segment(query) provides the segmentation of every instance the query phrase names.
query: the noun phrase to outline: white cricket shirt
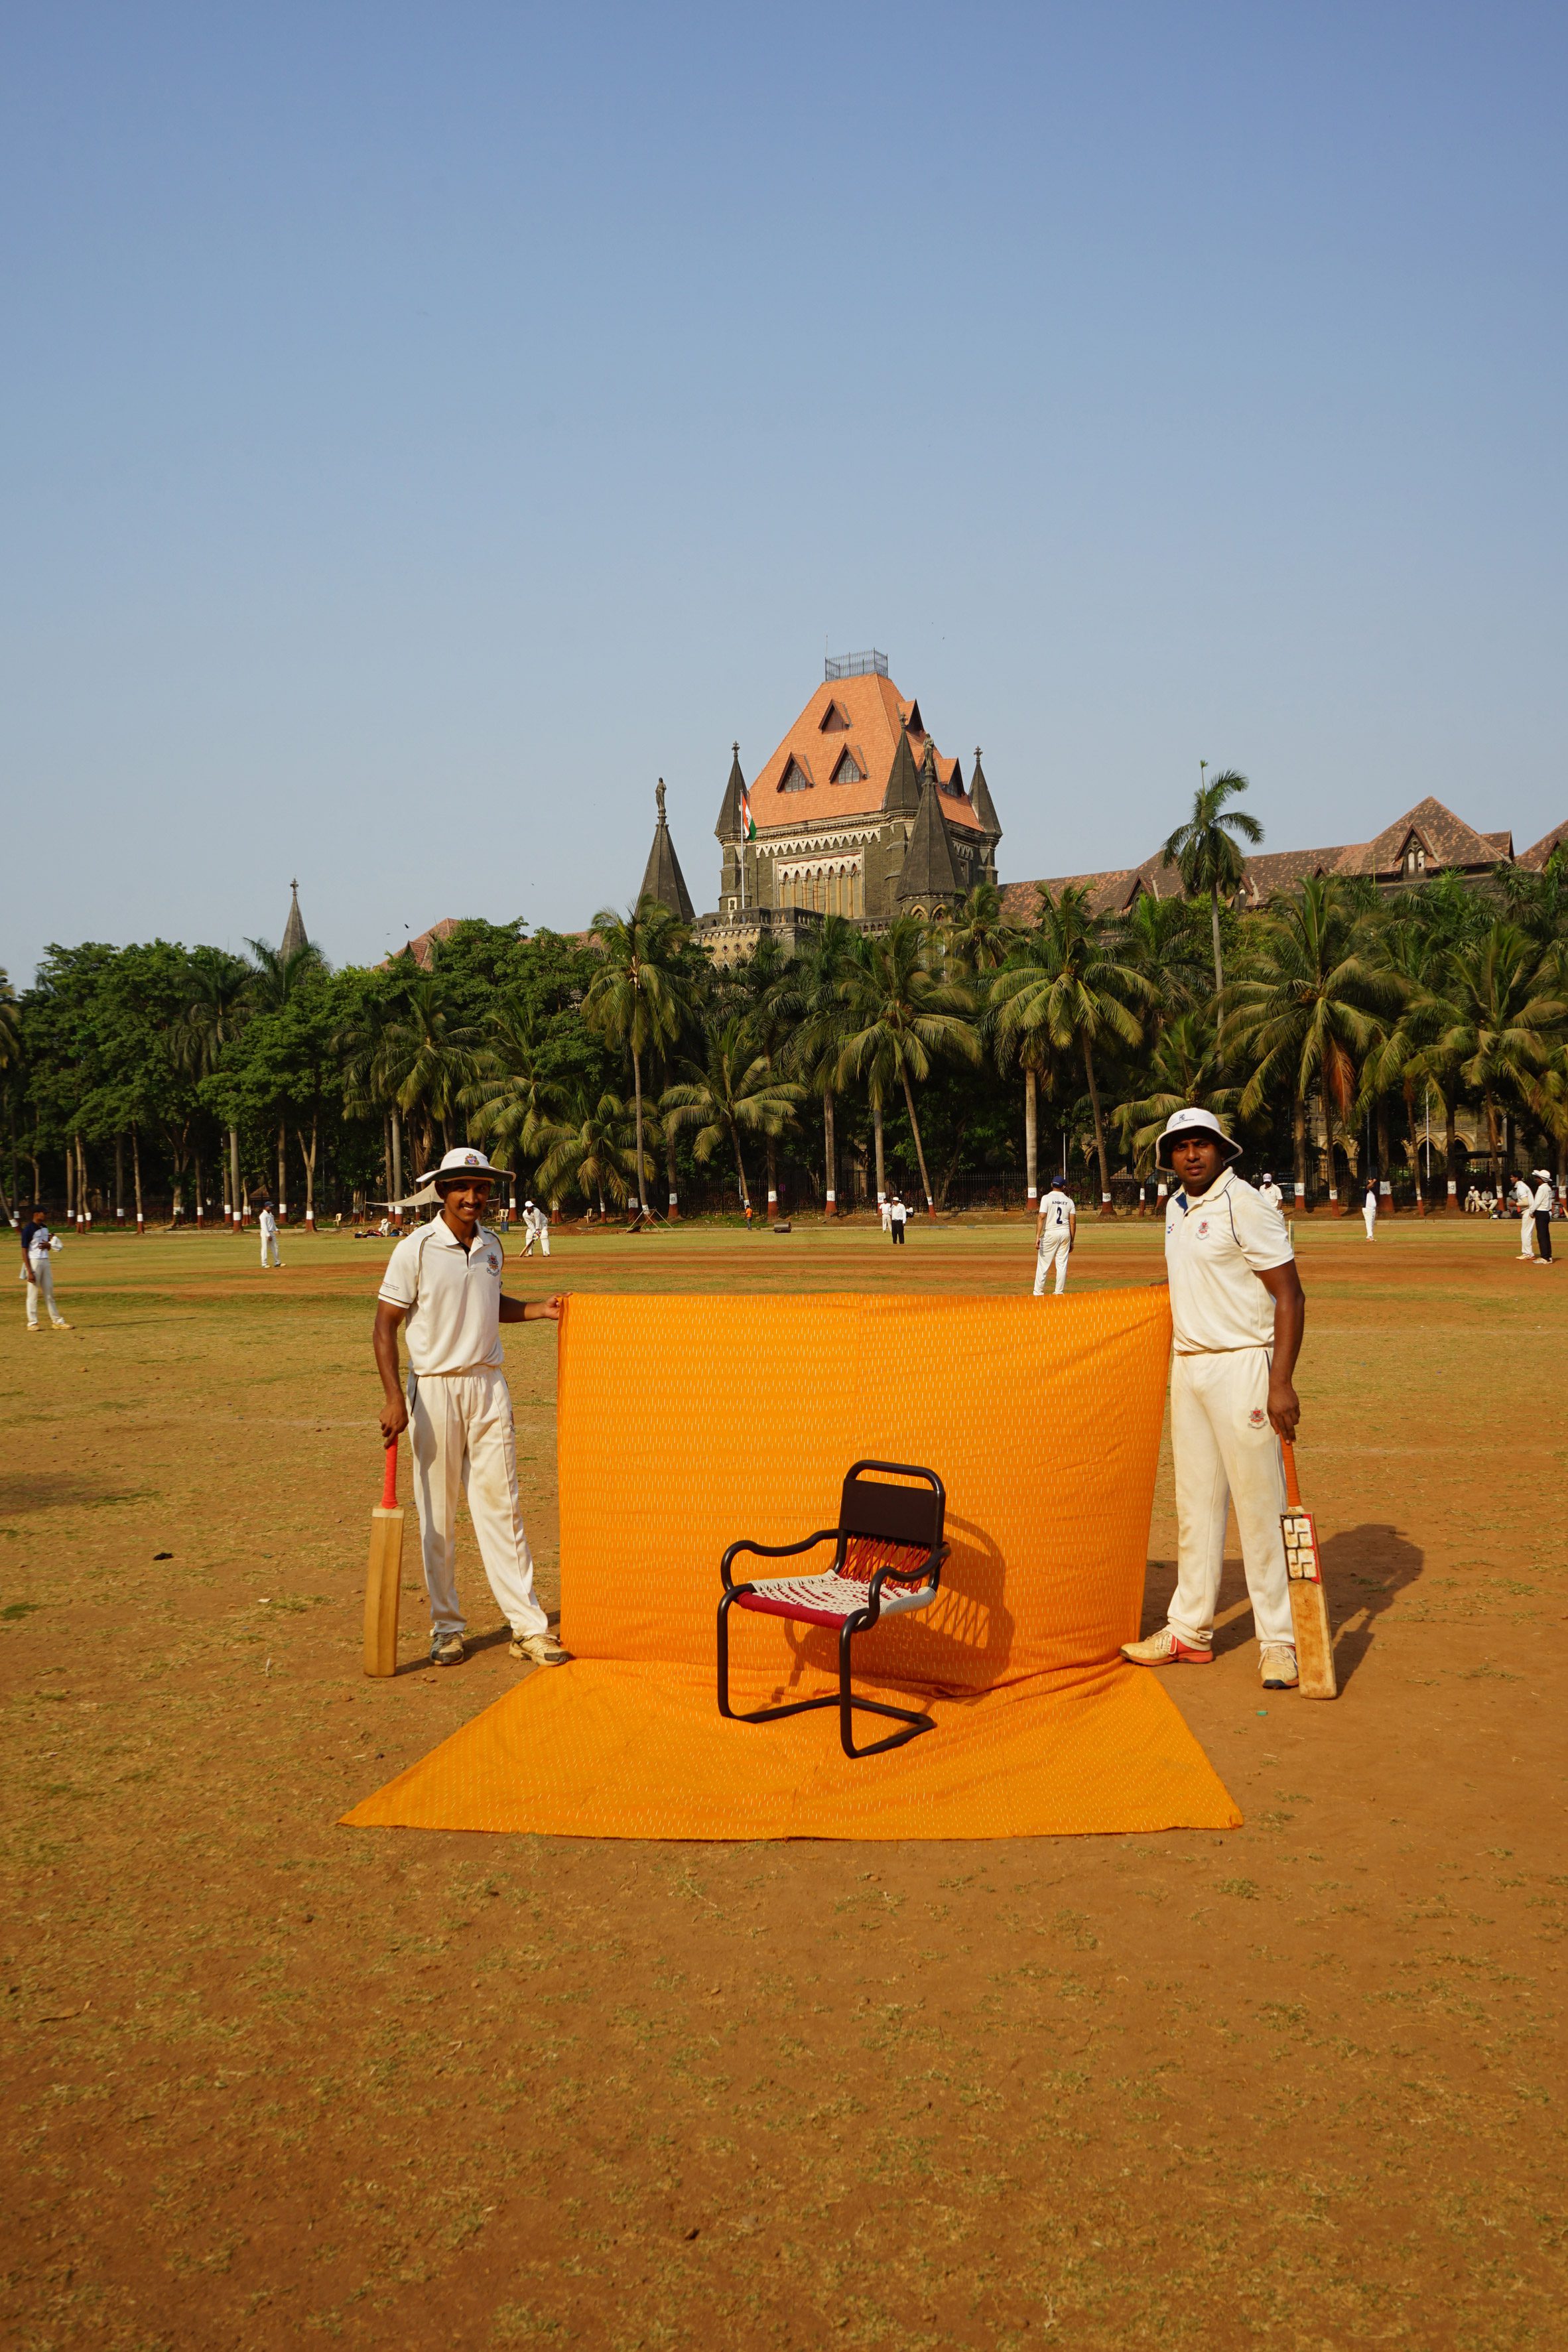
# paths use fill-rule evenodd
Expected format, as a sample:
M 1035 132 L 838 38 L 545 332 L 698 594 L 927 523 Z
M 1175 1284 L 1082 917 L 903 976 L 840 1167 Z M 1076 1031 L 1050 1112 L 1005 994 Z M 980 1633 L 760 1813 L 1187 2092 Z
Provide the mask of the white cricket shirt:
M 1220 1352 L 1269 1346 L 1273 1339 L 1274 1302 L 1257 1275 L 1290 1262 L 1295 1253 L 1282 1211 L 1264 1201 L 1257 1191 L 1226 1169 L 1202 1196 L 1189 1201 L 1184 1188 L 1173 1192 L 1166 1207 L 1165 1248 L 1176 1353 Z
M 1069 1196 L 1058 1188 L 1053 1187 L 1040 1201 L 1037 1213 L 1044 1221 L 1041 1235 L 1041 1244 L 1047 1247 L 1058 1241 L 1070 1238 L 1074 1205 Z
M 1533 1195 L 1532 1205 L 1534 1213 L 1551 1214 L 1554 1205 L 1553 1189 L 1550 1181 L 1543 1181 L 1537 1186 Z
M 480 1224 L 468 1253 L 440 1215 L 400 1242 L 390 1256 L 378 1295 L 381 1300 L 407 1310 L 404 1326 L 411 1370 L 417 1376 L 448 1375 L 503 1363 L 499 1312 L 502 1283 L 503 1250 L 497 1234 Z

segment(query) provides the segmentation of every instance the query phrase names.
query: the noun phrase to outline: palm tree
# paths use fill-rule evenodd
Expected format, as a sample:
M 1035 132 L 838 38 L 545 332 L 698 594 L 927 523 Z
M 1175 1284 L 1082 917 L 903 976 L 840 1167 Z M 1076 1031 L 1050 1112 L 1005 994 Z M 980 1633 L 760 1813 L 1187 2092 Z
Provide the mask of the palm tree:
M 174 1025 L 172 1045 L 177 1066 L 197 1081 L 211 1077 L 219 1066 L 225 1047 L 240 1032 L 257 977 L 237 957 L 199 949 L 191 959 L 192 996 Z M 237 1230 L 242 1221 L 242 1194 L 237 1126 L 231 1121 L 228 1128 L 230 1211 L 233 1229 Z M 116 1186 L 120 1184 L 121 1134 L 116 1136 Z
M 733 1152 L 743 1213 L 751 1218 L 751 1202 L 742 1151 L 742 1137 L 778 1138 L 793 1121 L 805 1091 L 800 1085 L 779 1077 L 764 1055 L 758 1053 L 746 1019 L 733 1014 L 720 1026 L 707 1032 L 704 1059 L 686 1062 L 687 1078 L 667 1088 L 659 1100 L 660 1114 L 676 1128 L 695 1127 L 694 1155 L 702 1166 L 727 1143 Z
M 1398 982 L 1366 951 L 1364 899 L 1339 877 L 1315 876 L 1249 919 L 1245 970 L 1226 992 L 1222 1010 L 1236 1016 L 1236 1031 L 1226 1039 L 1232 1052 L 1255 1062 L 1239 1105 L 1242 1117 L 1251 1118 L 1277 1088 L 1286 1088 L 1291 1100 L 1295 1191 L 1298 1206 L 1306 1204 L 1306 1103 L 1313 1086 L 1322 1090 L 1331 1169 L 1335 1113 L 1343 1131 L 1349 1120 L 1362 1061 L 1380 1037 L 1379 1013 L 1398 1003 Z
M 320 949 L 308 940 L 292 949 L 274 948 L 262 940 L 247 939 L 246 943 L 254 960 L 246 992 L 251 1006 L 261 1013 L 282 1013 L 309 982 L 327 973 L 329 967 Z M 287 1120 L 280 1116 L 278 1133 L 278 1178 L 279 1214 L 282 1215 L 287 1188 L 286 1160 Z
M 1014 1021 L 1003 1025 L 997 992 L 994 976 L 984 1019 L 984 1033 L 989 1036 L 998 1074 L 1005 1076 L 1016 1064 L 1023 1075 L 1025 1100 L 1025 1151 L 1026 1198 L 1031 1209 L 1038 1199 L 1038 1097 L 1042 1084 L 1054 1095 L 1061 1058 L 1044 1028 L 1020 1026 Z M 1007 971 L 1041 968 L 1045 937 L 1038 931 L 1014 933 L 1003 969 Z
M 634 1074 L 637 1181 L 639 1211 L 646 1215 L 642 1055 L 673 1045 L 689 1013 L 689 988 L 679 962 L 691 934 L 675 913 L 647 895 L 624 919 L 606 908 L 595 916 L 592 927 L 605 959 L 583 1000 L 583 1017 L 613 1045 L 629 1050 Z
M 487 1039 L 475 1055 L 476 1077 L 462 1091 L 461 1104 L 470 1114 L 471 1130 L 498 1166 L 514 1167 L 518 1154 L 535 1158 L 543 1130 L 561 1109 L 561 1088 L 543 1076 L 533 1012 L 521 996 L 508 995 L 499 1002 L 489 1017 Z
M 980 1036 L 972 1018 L 975 998 L 964 985 L 932 972 L 928 961 L 931 933 L 917 917 L 897 918 L 881 937 L 860 936 L 840 991 L 847 1014 L 846 1034 L 837 1066 L 839 1086 L 853 1078 L 866 1083 L 877 1128 L 879 1195 L 883 1190 L 881 1120 L 889 1093 L 896 1083 L 902 1087 L 929 1215 L 935 1216 L 935 1208 L 915 1106 L 913 1085 L 925 1082 L 936 1058 L 980 1060 Z
M 1015 938 L 1014 929 L 1003 916 L 1001 894 L 995 885 L 984 881 L 974 884 L 955 909 L 943 908 L 937 917 L 935 926 L 950 971 L 958 978 L 982 988 L 988 974 L 998 969 L 1005 960 Z
M 418 1117 L 423 1121 L 426 1156 L 433 1159 L 435 1128 L 439 1127 L 445 1150 L 453 1148 L 452 1123 L 464 1092 L 478 1075 L 477 1056 L 484 1040 L 478 1027 L 455 1021 L 445 992 L 435 977 L 424 976 L 408 983 L 403 1003 L 381 1034 L 377 1061 L 381 1085 L 405 1118 Z
M 1214 1030 L 1202 1013 L 1188 1011 L 1162 1028 L 1152 1047 L 1143 1074 L 1150 1091 L 1138 1099 L 1123 1104 L 1113 1116 L 1139 1178 L 1146 1178 L 1153 1165 L 1154 1150 L 1165 1123 L 1175 1111 L 1188 1105 L 1211 1110 L 1228 1134 L 1240 1087 L 1226 1084 Z
M 1042 890 L 1040 917 L 1028 955 L 998 974 L 990 992 L 999 1037 L 1006 1041 L 1037 1032 L 1060 1055 L 1076 1045 L 1081 1053 L 1092 1113 L 1100 1181 L 1101 1214 L 1112 1213 L 1104 1120 L 1094 1059 L 1096 1047 L 1112 1041 L 1132 1049 L 1142 1041 L 1142 1025 L 1132 1006 L 1148 1004 L 1155 994 L 1152 982 L 1113 953 L 1103 927 L 1090 913 L 1087 890 L 1069 884 L 1056 901 Z
M 837 1148 L 836 1130 L 837 1070 L 846 1034 L 846 1011 L 840 987 L 849 972 L 856 934 L 846 919 L 829 915 L 788 965 L 793 992 L 790 1001 L 796 1023 L 786 1047 L 786 1062 L 823 1100 L 826 1214 L 837 1215 Z
M 1264 839 L 1262 824 L 1247 812 L 1226 807 L 1227 803 L 1249 789 L 1247 777 L 1228 768 L 1208 780 L 1205 762 L 1200 762 L 1202 780 L 1194 798 L 1192 817 L 1171 833 L 1162 848 L 1163 862 L 1178 869 L 1184 889 L 1191 898 L 1205 893 L 1209 898 L 1215 995 L 1224 988 L 1219 912 L 1220 896 L 1232 899 L 1243 878 L 1244 860 L 1237 840 L 1255 847 Z
M 544 1149 L 533 1180 L 553 1213 L 563 1192 L 570 1187 L 586 1200 L 596 1198 L 601 1219 L 606 1214 L 605 1195 L 621 1206 L 628 1197 L 628 1176 L 632 1170 L 631 1126 L 623 1099 L 608 1091 L 594 1096 L 591 1089 L 581 1087 L 574 1092 L 563 1119 L 542 1124 L 535 1141 Z
M 1483 938 L 1462 945 L 1447 958 L 1441 982 L 1436 1034 L 1426 1052 L 1435 1065 L 1450 1066 L 1467 1091 L 1482 1098 L 1494 1183 L 1501 1181 L 1500 1103 L 1510 1101 L 1540 1113 L 1544 1105 L 1543 1082 L 1562 1047 L 1568 1000 L 1561 983 L 1556 957 L 1511 921 L 1495 919 Z

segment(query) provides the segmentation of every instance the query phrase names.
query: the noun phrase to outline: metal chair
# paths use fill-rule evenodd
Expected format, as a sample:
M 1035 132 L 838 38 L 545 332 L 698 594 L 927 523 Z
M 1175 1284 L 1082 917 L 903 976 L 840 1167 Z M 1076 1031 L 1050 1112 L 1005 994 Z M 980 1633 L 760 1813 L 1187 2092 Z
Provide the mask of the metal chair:
M 730 1546 L 721 1564 L 724 1588 L 717 1621 L 719 1709 L 725 1718 L 753 1724 L 825 1707 L 837 1706 L 842 1749 L 852 1760 L 894 1748 L 935 1727 L 930 1716 L 852 1695 L 851 1646 L 856 1634 L 869 1631 L 881 1618 L 922 1609 L 935 1598 L 948 1547 L 942 1536 L 946 1490 L 936 1472 L 916 1465 L 864 1460 L 853 1464 L 843 1483 L 838 1524 L 788 1546 L 769 1546 L 743 1539 Z M 729 1694 L 729 1612 L 734 1607 L 838 1631 L 839 1691 L 739 1715 L 731 1707 Z M 774 1559 L 797 1556 L 828 1541 L 836 1545 L 831 1567 L 814 1575 L 735 1583 L 731 1566 L 742 1552 Z M 857 1707 L 897 1720 L 906 1727 L 860 1748 L 853 1741 L 853 1710 Z M 922 1482 L 917 1486 L 889 1483 L 894 1479 Z

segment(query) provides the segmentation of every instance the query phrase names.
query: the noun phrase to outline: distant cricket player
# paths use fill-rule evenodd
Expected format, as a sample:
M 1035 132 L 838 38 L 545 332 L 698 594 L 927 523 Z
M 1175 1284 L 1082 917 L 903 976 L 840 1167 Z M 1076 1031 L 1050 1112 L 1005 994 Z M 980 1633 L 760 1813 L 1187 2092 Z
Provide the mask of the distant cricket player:
M 449 1666 L 463 1661 L 465 1621 L 458 1604 L 454 1561 L 458 1507 L 465 1496 L 490 1588 L 511 1629 L 510 1656 L 540 1665 L 562 1665 L 569 1655 L 549 1632 L 547 1618 L 535 1595 L 532 1563 L 519 1500 L 511 1401 L 502 1365 L 500 1323 L 561 1318 L 561 1297 L 524 1302 L 503 1296 L 501 1241 L 479 1221 L 500 1174 L 479 1150 L 458 1148 L 417 1182 L 435 1184 L 443 1201 L 439 1215 L 400 1242 L 388 1260 L 379 1294 L 373 1346 L 385 1396 L 380 1424 L 388 1444 L 407 1426 L 411 1433 L 415 1496 L 431 1618 L 432 1662 Z M 399 1387 L 397 1334 L 403 1325 L 410 1360 L 406 1399 Z
M 26 1327 L 29 1331 L 39 1330 L 38 1307 L 40 1298 L 45 1303 L 54 1329 L 67 1329 L 72 1327 L 58 1311 L 54 1296 L 51 1251 L 59 1245 L 54 1243 L 41 1209 L 34 1207 L 26 1213 L 20 1230 L 23 1272 L 26 1284 Z
M 1071 1197 L 1056 1182 L 1038 1202 L 1036 1235 L 1037 1265 L 1033 1296 L 1044 1296 L 1048 1275 L 1054 1270 L 1054 1296 L 1065 1291 L 1070 1255 L 1076 1241 L 1076 1207 Z
M 281 1265 L 277 1218 L 269 1198 L 262 1201 L 258 1220 L 260 1241 L 260 1264 L 263 1268 L 278 1267 Z
M 1299 1679 L 1280 1514 L 1287 1501 L 1279 1438 L 1295 1438 L 1300 1406 L 1291 1380 L 1304 1326 L 1304 1299 L 1285 1217 L 1232 1171 L 1239 1150 L 1206 1110 L 1189 1107 L 1168 1119 L 1155 1156 L 1179 1181 L 1166 1206 L 1165 1246 L 1174 1339 L 1171 1410 L 1178 1530 L 1178 1576 L 1166 1625 L 1146 1640 L 1123 1645 L 1122 1655 L 1142 1666 L 1210 1662 L 1228 1507 L 1234 1502 L 1266 1689 L 1292 1688 Z

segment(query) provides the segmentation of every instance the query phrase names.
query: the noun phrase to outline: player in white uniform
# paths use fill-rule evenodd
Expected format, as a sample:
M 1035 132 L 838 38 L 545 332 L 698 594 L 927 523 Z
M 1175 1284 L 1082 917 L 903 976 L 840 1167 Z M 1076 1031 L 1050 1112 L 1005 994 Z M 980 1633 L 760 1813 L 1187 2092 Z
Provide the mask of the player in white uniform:
M 1279 1188 L 1274 1181 L 1271 1172 L 1266 1171 L 1258 1190 L 1259 1198 L 1268 1206 L 1283 1211 L 1284 1205 L 1283 1196 Z
M 260 1238 L 260 1262 L 263 1268 L 281 1265 L 277 1221 L 269 1200 L 263 1200 L 258 1221 Z
M 1554 1205 L 1554 1192 L 1551 1171 L 1537 1169 L 1532 1172 L 1537 1181 L 1532 1199 L 1532 1213 L 1537 1249 L 1537 1263 L 1552 1265 L 1551 1224 Z
M 548 1258 L 550 1252 L 549 1219 L 543 1211 L 531 1199 L 525 1201 L 522 1222 L 526 1236 L 523 1255 L 531 1255 L 536 1242 L 542 1256 Z
M 1171 1411 L 1178 1528 L 1178 1576 L 1166 1625 L 1147 1640 L 1123 1644 L 1123 1656 L 1142 1665 L 1209 1662 L 1229 1507 L 1235 1507 L 1266 1689 L 1291 1688 L 1299 1680 L 1280 1517 L 1286 1504 L 1279 1437 L 1295 1437 L 1300 1406 L 1291 1380 L 1304 1324 L 1304 1301 L 1286 1219 L 1230 1170 L 1239 1150 L 1207 1111 L 1189 1108 L 1172 1115 L 1156 1153 L 1180 1181 L 1166 1208 L 1165 1244 L 1174 1339 Z
M 42 1298 L 54 1329 L 68 1329 L 72 1327 L 58 1309 L 54 1294 L 50 1252 L 59 1249 L 60 1244 L 52 1238 L 40 1209 L 34 1207 L 24 1220 L 20 1234 L 24 1278 L 26 1284 L 26 1327 L 29 1331 L 39 1330 L 38 1306 Z
M 1521 1177 L 1515 1181 L 1510 1197 L 1510 1204 L 1520 1216 L 1520 1253 L 1521 1260 L 1530 1261 L 1534 1253 L 1535 1222 L 1533 1213 L 1534 1195 L 1531 1188 Z
M 1033 1296 L 1044 1296 L 1048 1274 L 1054 1269 L 1054 1295 L 1060 1295 L 1065 1289 L 1070 1255 L 1076 1240 L 1076 1207 L 1069 1195 L 1055 1183 L 1038 1202 L 1036 1241 L 1037 1265 Z
M 534 1593 L 532 1565 L 518 1495 L 511 1400 L 502 1368 L 500 1323 L 560 1318 L 561 1298 L 524 1302 L 502 1295 L 502 1244 L 479 1220 L 498 1175 L 481 1151 L 458 1148 L 418 1183 L 435 1182 L 442 1197 L 441 1214 L 400 1242 L 388 1261 L 380 1292 L 373 1344 L 386 1398 L 380 1422 L 388 1444 L 408 1426 L 415 1465 L 415 1493 L 432 1623 L 431 1659 L 443 1666 L 463 1660 L 465 1622 L 458 1602 L 453 1563 L 458 1506 L 465 1496 L 490 1589 L 512 1629 L 511 1656 L 551 1666 L 567 1660 Z M 397 1331 L 403 1325 L 410 1360 L 406 1400 L 398 1384 Z
M 1368 1242 L 1374 1241 L 1379 1205 L 1376 1179 L 1369 1177 L 1366 1187 L 1363 1209 L 1365 1235 Z

